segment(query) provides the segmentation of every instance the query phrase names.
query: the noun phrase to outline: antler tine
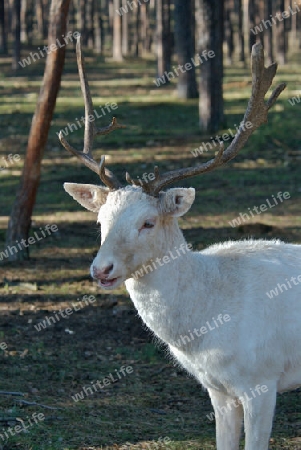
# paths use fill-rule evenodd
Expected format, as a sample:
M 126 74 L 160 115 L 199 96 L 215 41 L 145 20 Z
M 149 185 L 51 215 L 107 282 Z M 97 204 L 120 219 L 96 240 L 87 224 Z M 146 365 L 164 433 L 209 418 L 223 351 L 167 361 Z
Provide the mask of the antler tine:
M 84 65 L 84 58 L 82 53 L 81 40 L 81 36 L 77 36 L 76 48 L 77 62 L 80 80 L 81 88 L 84 100 L 85 108 L 85 120 L 84 143 L 84 148 L 82 152 L 78 151 L 67 142 L 63 135 L 62 130 L 59 134 L 59 138 L 63 146 L 74 155 L 91 170 L 98 174 L 102 182 L 112 190 L 117 189 L 122 186 L 120 183 L 110 170 L 105 167 L 105 158 L 103 155 L 99 166 L 92 156 L 92 150 L 94 138 L 95 135 L 105 135 L 117 129 L 125 128 L 125 126 L 118 124 L 116 118 L 113 117 L 112 121 L 108 126 L 98 129 L 93 121 L 89 120 L 93 114 L 93 103 L 87 78 Z
M 230 145 L 225 150 L 223 144 L 220 144 L 220 148 L 216 156 L 212 159 L 202 164 L 190 167 L 167 172 L 161 175 L 157 172 L 153 181 L 143 182 L 143 190 L 150 195 L 157 196 L 160 191 L 165 187 L 175 182 L 207 172 L 211 171 L 224 164 L 236 156 L 253 132 L 261 125 L 267 121 L 268 112 L 287 85 L 284 83 L 279 84 L 274 90 L 269 99 L 265 103 L 264 97 L 271 85 L 277 69 L 277 65 L 273 64 L 265 69 L 264 64 L 264 55 L 262 45 L 258 43 L 253 45 L 251 57 L 252 61 L 252 92 L 244 117 L 243 121 Z M 248 128 L 242 125 L 250 122 L 252 126 Z

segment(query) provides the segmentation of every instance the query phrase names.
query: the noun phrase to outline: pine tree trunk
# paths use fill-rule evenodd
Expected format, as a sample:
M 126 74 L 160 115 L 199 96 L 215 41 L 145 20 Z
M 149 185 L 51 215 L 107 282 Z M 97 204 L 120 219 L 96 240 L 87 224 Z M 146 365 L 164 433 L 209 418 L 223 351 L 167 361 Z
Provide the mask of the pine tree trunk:
M 266 31 L 264 35 L 264 39 L 265 53 L 267 57 L 268 63 L 268 64 L 272 64 L 273 60 L 273 26 L 269 26 Z M 272 6 L 273 0 L 266 0 L 265 7 L 265 17 L 269 18 L 273 15 L 273 10 Z
M 127 56 L 129 52 L 129 25 L 128 20 L 129 22 L 129 18 L 127 13 L 126 13 L 122 15 L 122 52 L 123 56 Z M 127 0 L 122 0 L 122 4 L 125 8 L 127 1 Z
M 238 51 L 238 55 L 239 61 L 244 62 L 245 62 L 245 42 L 244 38 L 243 21 L 243 6 L 242 1 L 244 0 L 236 0 L 236 4 L 235 7 L 237 8 L 238 20 L 238 44 L 239 48 Z
M 157 25 L 157 73 L 158 77 L 163 77 L 165 72 L 169 72 L 171 65 L 171 43 L 170 20 L 170 0 L 157 0 L 157 15 L 156 19 Z
M 177 59 L 179 65 L 178 74 L 179 72 L 177 88 L 178 97 L 184 99 L 193 98 L 197 98 L 198 94 L 195 73 L 195 66 L 192 62 L 195 47 L 194 42 L 193 24 L 194 10 L 194 0 L 186 0 L 185 5 L 182 0 L 175 0 L 174 5 L 175 35 L 175 43 Z
M 57 96 L 60 85 L 65 55 L 65 45 L 55 51 L 50 52 L 47 56 L 43 80 L 37 104 L 30 131 L 24 165 L 21 180 L 11 214 L 8 226 L 6 241 L 7 248 L 14 246 L 16 241 L 23 242 L 27 241 L 31 222 L 31 218 L 35 202 L 40 179 L 41 163 L 55 106 Z M 57 39 L 61 39 L 61 36 L 66 33 L 66 24 L 70 0 L 52 0 L 50 14 L 51 20 L 49 26 L 48 45 L 55 44 Z M 28 246 L 23 250 L 16 253 L 10 252 L 9 260 L 19 260 L 28 259 L 29 255 Z
M 16 71 L 21 67 L 18 63 L 20 60 L 21 43 L 20 39 L 21 35 L 21 0 L 14 0 L 13 7 L 13 34 L 14 38 L 13 51 L 12 68 L 15 72 Z
M 218 0 L 213 3 L 209 0 L 198 0 L 198 25 L 201 29 L 198 34 L 198 53 L 202 61 L 200 65 L 201 72 L 199 94 L 199 110 L 200 128 L 205 131 L 215 131 L 219 129 L 223 122 L 223 93 L 222 89 L 223 71 L 223 0 Z M 214 52 L 214 56 L 210 57 L 210 52 Z
M 0 27 L 1 29 L 0 34 L 1 32 L 0 37 L 1 41 L 0 42 L 0 53 L 7 55 L 8 54 L 7 41 L 6 19 L 5 8 L 4 0 L 0 0 Z
M 248 8 L 249 22 L 250 31 L 249 32 L 249 52 L 250 54 L 252 50 L 252 46 L 256 43 L 256 36 L 251 30 L 252 28 L 253 30 L 256 24 L 255 22 L 256 16 L 256 7 L 255 0 L 249 0 Z
M 119 62 L 123 60 L 122 51 L 122 18 L 116 11 L 120 10 L 121 6 L 121 1 L 119 0 L 113 0 L 113 6 L 114 4 L 113 13 L 113 58 L 115 61 L 119 61 Z
M 102 35 L 102 24 L 99 1 L 95 0 L 94 1 L 94 14 L 93 18 L 94 24 L 94 50 L 96 54 L 102 54 L 102 48 L 103 44 Z
M 285 20 L 288 20 L 281 17 L 281 13 L 285 10 L 285 1 L 283 0 L 277 0 L 276 14 L 277 13 L 278 13 L 278 17 L 282 19 L 277 20 L 276 34 L 277 38 L 277 61 L 281 64 L 286 64 L 287 62 L 287 35 L 285 27 Z
M 233 0 L 227 0 L 225 3 L 225 40 L 227 47 L 227 64 L 232 66 L 233 62 L 234 44 L 234 39 L 233 34 L 234 34 L 232 22 L 232 17 L 234 5 L 233 4 Z

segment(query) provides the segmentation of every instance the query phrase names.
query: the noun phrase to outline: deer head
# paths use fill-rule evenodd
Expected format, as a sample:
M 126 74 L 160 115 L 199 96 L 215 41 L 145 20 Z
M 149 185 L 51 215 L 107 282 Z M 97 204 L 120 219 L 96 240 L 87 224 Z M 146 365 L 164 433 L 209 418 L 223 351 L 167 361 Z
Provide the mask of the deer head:
M 130 277 L 133 272 L 143 264 L 166 254 L 167 249 L 185 242 L 177 223 L 177 218 L 187 212 L 193 203 L 195 195 L 195 189 L 175 188 L 163 191 L 166 187 L 175 182 L 214 170 L 235 157 L 250 136 L 259 126 L 267 121 L 268 112 L 285 87 L 284 83 L 277 86 L 267 101 L 263 99 L 271 85 L 278 66 L 273 64 L 267 68 L 264 67 L 264 56 L 261 44 L 254 44 L 252 51 L 252 93 L 242 123 L 251 122 L 252 126 L 248 128 L 241 126 L 227 149 L 221 144 L 216 156 L 205 163 L 190 167 L 167 172 L 161 175 L 156 166 L 154 181 L 133 180 L 127 172 L 126 177 L 129 186 L 122 187 L 118 180 L 105 166 L 105 158 L 102 157 L 99 166 L 92 156 L 92 148 L 94 136 L 100 134 L 107 134 L 116 129 L 123 128 L 114 117 L 109 126 L 97 130 L 95 123 L 89 120 L 89 115 L 93 113 L 93 105 L 84 66 L 80 38 L 78 38 L 76 50 L 81 86 L 85 104 L 85 131 L 83 152 L 79 152 L 70 145 L 60 132 L 60 140 L 63 146 L 82 161 L 85 165 L 98 174 L 104 186 L 85 184 L 65 183 L 64 188 L 72 197 L 88 210 L 98 213 L 98 221 L 101 225 L 102 245 L 91 267 L 91 276 L 98 280 L 100 286 L 107 289 L 113 289 Z

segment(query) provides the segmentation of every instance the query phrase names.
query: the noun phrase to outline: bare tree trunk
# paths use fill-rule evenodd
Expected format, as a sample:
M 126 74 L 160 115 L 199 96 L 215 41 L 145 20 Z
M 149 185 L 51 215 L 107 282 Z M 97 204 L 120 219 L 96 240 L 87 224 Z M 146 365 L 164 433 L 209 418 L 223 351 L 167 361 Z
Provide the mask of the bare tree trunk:
M 122 52 L 123 56 L 127 56 L 129 52 L 129 19 L 127 12 L 122 15 Z M 122 6 L 125 7 L 126 7 L 127 3 L 127 0 L 122 0 Z
M 188 98 L 197 98 L 198 94 L 195 73 L 195 66 L 192 62 L 194 55 L 195 46 L 194 43 L 193 20 L 194 14 L 194 0 L 186 0 L 186 4 L 181 0 L 175 0 L 174 7 L 175 33 L 175 42 L 177 58 L 179 64 L 177 89 L 179 98 L 187 99 Z
M 32 42 L 33 36 L 33 23 L 35 15 L 35 6 L 34 1 L 36 0 L 22 0 L 21 13 L 21 42 L 25 42 L 29 44 L 33 43 Z
M 213 3 L 209 0 L 198 0 L 198 25 L 203 28 L 199 34 L 198 53 L 202 61 L 200 65 L 201 71 L 199 94 L 199 110 L 200 126 L 203 131 L 215 131 L 219 129 L 223 122 L 223 94 L 222 90 L 223 68 L 223 0 L 217 0 Z
M 119 0 L 113 0 L 113 6 L 114 4 L 113 13 L 113 59 L 116 61 L 121 61 L 123 60 L 122 51 L 122 19 L 121 15 L 120 15 L 116 12 L 119 11 L 121 7 L 121 1 Z
M 4 0 L 0 0 L 0 25 L 1 29 L 0 40 L 1 38 L 0 45 L 0 53 L 7 55 L 8 54 L 7 41 L 7 37 L 6 20 L 5 7 Z
M 242 0 L 236 0 L 236 4 L 235 7 L 237 8 L 238 20 L 238 42 L 239 50 L 238 48 L 239 61 L 244 62 L 245 62 L 245 44 L 244 40 L 243 19 L 243 7 Z
M 148 11 L 148 3 L 142 3 L 140 8 L 141 14 L 140 26 L 141 46 L 141 54 L 144 55 L 147 53 L 147 46 L 146 48 L 147 42 L 147 34 L 149 30 Z
M 252 50 L 252 46 L 256 43 L 256 35 L 250 30 L 253 29 L 253 31 L 256 24 L 255 22 L 256 18 L 256 6 L 255 1 L 257 0 L 249 0 L 248 5 L 249 25 L 250 29 L 249 34 L 249 52 L 250 54 Z
M 278 14 L 278 18 L 276 30 L 277 42 L 277 59 L 280 64 L 286 64 L 287 62 L 287 35 L 285 25 L 285 20 L 288 20 L 282 17 L 282 13 L 285 9 L 285 1 L 283 0 L 277 0 L 276 14 Z
M 65 45 L 51 52 L 47 56 L 43 81 L 38 100 L 30 131 L 26 155 L 21 180 L 11 214 L 8 226 L 6 241 L 6 245 L 10 247 L 15 246 L 16 241 L 23 242 L 27 241 L 31 222 L 31 218 L 36 198 L 37 191 L 40 179 L 41 164 L 44 148 L 46 144 L 61 79 L 65 56 Z M 48 42 L 49 46 L 56 43 L 56 39 L 60 39 L 62 35 L 66 33 L 66 24 L 70 0 L 52 0 L 50 14 L 50 19 Z M 20 260 L 29 258 L 28 243 L 24 250 L 14 253 L 10 252 L 9 260 Z
M 169 71 L 171 66 L 171 43 L 170 20 L 170 0 L 157 0 L 157 60 L 157 72 L 158 77 L 162 77 L 164 73 Z
M 38 37 L 41 39 L 45 39 L 47 36 L 47 23 L 48 5 L 48 1 L 42 0 L 37 0 L 36 7 L 37 24 L 38 28 Z
M 100 11 L 99 12 L 100 6 L 98 0 L 94 0 L 94 14 L 93 18 L 94 24 L 94 49 L 95 53 L 100 54 L 102 53 L 103 40 L 102 39 L 102 23 Z
M 227 47 L 227 61 L 228 65 L 234 64 L 233 63 L 234 44 L 234 40 L 233 33 L 234 35 L 232 20 L 233 8 L 234 10 L 233 0 L 227 0 L 225 3 L 225 40 Z
M 155 21 L 155 15 L 156 17 L 155 9 L 155 0 L 150 0 L 148 11 L 148 24 L 147 28 L 146 47 L 146 51 L 150 54 L 152 50 L 153 38 L 155 32 L 153 24 Z
M 268 64 L 271 64 L 273 61 L 273 26 L 268 26 L 268 27 L 265 34 L 264 33 L 265 53 L 266 55 L 268 60 Z M 265 17 L 269 18 L 273 15 L 273 10 L 272 6 L 273 0 L 266 0 L 265 7 Z
M 86 20 L 85 20 L 87 36 L 87 44 L 88 48 L 93 48 L 94 46 L 94 24 L 93 15 L 94 17 L 93 5 L 94 1 L 92 0 L 86 0 Z
M 86 16 L 86 0 L 78 0 L 78 15 L 77 24 L 78 30 L 79 30 L 82 37 L 82 42 L 85 47 L 87 44 L 87 39 L 86 24 L 85 20 Z
M 138 7 L 137 6 L 136 10 L 132 13 L 134 21 L 133 32 L 134 32 L 133 37 L 133 54 L 136 58 L 137 57 L 139 56 L 139 52 L 140 32 L 140 8 Z
M 27 29 L 26 19 L 28 2 L 26 1 L 28 0 L 21 0 L 21 35 L 20 39 L 22 43 L 28 42 Z
M 21 16 L 20 18 L 21 12 L 21 0 L 14 0 L 13 11 L 13 28 L 14 42 L 13 51 L 12 68 L 15 72 L 19 69 L 20 69 L 20 65 L 18 63 L 20 60 L 20 56 L 21 44 L 20 40 L 21 30 L 21 22 L 20 24 Z

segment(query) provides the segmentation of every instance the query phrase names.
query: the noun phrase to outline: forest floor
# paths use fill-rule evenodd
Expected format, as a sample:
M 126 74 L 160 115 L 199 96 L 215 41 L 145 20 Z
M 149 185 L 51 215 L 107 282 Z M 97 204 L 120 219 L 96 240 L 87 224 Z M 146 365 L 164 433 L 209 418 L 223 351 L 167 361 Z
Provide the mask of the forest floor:
M 0 266 L 0 330 L 1 391 L 18 391 L 24 396 L 0 395 L 0 450 L 122 450 L 139 449 L 204 450 L 215 449 L 215 424 L 210 418 L 212 409 L 208 395 L 200 386 L 169 358 L 165 347 L 157 344 L 137 315 L 124 287 L 109 293 L 100 291 L 89 275 L 89 266 L 100 242 L 94 214 L 85 211 L 63 191 L 64 181 L 97 183 L 97 177 L 83 167 L 61 147 L 56 133 L 82 116 L 84 111 L 73 50 L 68 49 L 62 84 L 43 161 L 42 176 L 33 218 L 31 236 L 39 233 L 48 224 L 57 225 L 58 231 L 30 246 L 30 261 L 10 264 L 4 260 Z M 252 237 L 269 239 L 278 237 L 286 242 L 301 243 L 301 150 L 300 103 L 292 106 L 288 99 L 301 93 L 301 68 L 297 61 L 279 69 L 276 81 L 286 81 L 288 86 L 269 115 L 269 122 L 253 135 L 236 159 L 221 169 L 181 184 L 197 188 L 196 201 L 188 214 L 179 221 L 187 241 L 199 250 L 215 242 Z M 109 165 L 121 180 L 128 170 L 133 178 L 152 172 L 155 163 L 162 171 L 196 164 L 211 158 L 214 150 L 196 158 L 190 152 L 212 138 L 198 132 L 198 100 L 178 101 L 175 94 L 175 83 L 158 88 L 155 84 L 155 66 L 153 61 L 128 60 L 120 65 L 88 53 L 86 61 L 95 108 L 98 112 L 109 101 L 119 104 L 114 114 L 127 128 L 97 139 L 95 143 L 95 157 L 106 154 Z M 43 61 L 33 63 L 15 76 L 10 73 L 10 59 L 0 58 L 0 94 L 0 161 L 10 153 L 21 158 L 0 172 L 0 252 L 5 249 L 5 231 L 21 172 L 29 129 L 41 81 Z M 301 449 L 301 390 L 278 396 L 274 426 L 270 446 L 272 450 Z M 242 119 L 251 87 L 249 69 L 236 65 L 225 69 L 225 124 L 219 134 L 235 127 Z M 230 222 L 240 214 L 269 201 L 280 192 L 289 192 L 289 198 L 280 204 L 232 228 Z M 68 135 L 69 140 L 78 150 L 82 148 L 83 128 Z M 91 390 L 96 380 L 109 379 L 103 389 Z M 67 308 L 73 310 L 67 319 L 54 314 Z M 108 125 L 111 113 L 98 120 L 98 126 Z M 38 332 L 38 323 L 48 318 L 49 324 Z M 92 296 L 88 305 L 82 302 L 84 295 Z M 22 429 L 22 423 L 28 426 L 27 431 L 9 432 Z M 74 400 L 79 392 L 83 398 Z

